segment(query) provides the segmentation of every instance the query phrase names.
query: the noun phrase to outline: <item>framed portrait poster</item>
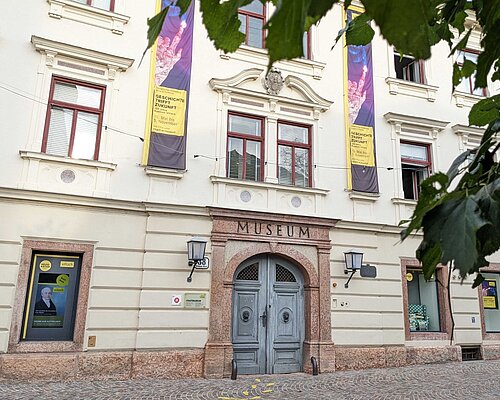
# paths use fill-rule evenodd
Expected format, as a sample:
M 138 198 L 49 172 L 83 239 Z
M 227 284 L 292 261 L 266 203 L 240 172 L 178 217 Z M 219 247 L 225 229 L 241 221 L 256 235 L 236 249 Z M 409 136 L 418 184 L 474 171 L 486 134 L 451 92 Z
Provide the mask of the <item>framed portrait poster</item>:
M 21 340 L 73 340 L 73 334 L 80 273 L 81 255 L 71 255 L 39 253 L 34 253 L 33 255 L 28 284 L 26 302 L 21 333 Z
M 495 279 L 486 279 L 482 282 L 482 286 L 483 308 L 486 309 L 498 309 L 497 283 Z

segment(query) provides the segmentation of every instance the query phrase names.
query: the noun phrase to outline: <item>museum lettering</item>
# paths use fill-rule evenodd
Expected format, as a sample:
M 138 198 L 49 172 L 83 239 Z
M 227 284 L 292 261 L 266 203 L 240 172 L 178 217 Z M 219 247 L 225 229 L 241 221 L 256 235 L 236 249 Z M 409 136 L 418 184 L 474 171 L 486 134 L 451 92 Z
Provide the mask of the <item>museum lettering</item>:
M 294 238 L 310 238 L 309 227 L 304 227 L 295 225 L 266 223 L 258 222 L 238 221 L 237 233 L 242 233 L 258 235 L 273 236 Z

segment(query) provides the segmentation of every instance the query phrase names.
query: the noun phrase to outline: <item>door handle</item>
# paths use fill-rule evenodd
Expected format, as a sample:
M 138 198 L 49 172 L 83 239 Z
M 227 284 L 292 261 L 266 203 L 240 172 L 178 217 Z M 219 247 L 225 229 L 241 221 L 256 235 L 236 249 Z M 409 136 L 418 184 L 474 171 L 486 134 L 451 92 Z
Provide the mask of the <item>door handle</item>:
M 267 326 L 267 310 L 264 310 L 263 314 L 260 317 L 262 320 L 263 327 L 266 328 Z

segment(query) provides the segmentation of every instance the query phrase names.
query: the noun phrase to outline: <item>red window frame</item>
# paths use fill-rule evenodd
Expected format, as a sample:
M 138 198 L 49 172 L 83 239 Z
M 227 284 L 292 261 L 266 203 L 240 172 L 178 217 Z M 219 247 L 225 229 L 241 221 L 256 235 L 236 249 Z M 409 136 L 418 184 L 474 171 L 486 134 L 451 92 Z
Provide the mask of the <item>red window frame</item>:
M 236 112 L 229 112 L 227 119 L 227 130 L 226 153 L 226 176 L 229 177 L 230 170 L 229 165 L 229 159 L 228 155 L 229 149 L 229 140 L 231 137 L 238 138 L 243 140 L 243 151 L 242 160 L 243 168 L 241 180 L 246 180 L 246 146 L 247 140 L 258 142 L 260 142 L 260 173 L 259 180 L 260 182 L 264 181 L 264 177 L 265 133 L 264 117 L 262 117 Z M 239 116 L 260 121 L 261 127 L 261 137 L 229 131 L 230 123 L 229 123 L 231 116 Z M 236 177 L 231 179 L 237 179 Z
M 462 78 L 465 79 L 468 83 L 469 89 L 467 93 L 470 94 L 475 95 L 474 92 L 474 87 L 472 78 L 476 75 L 475 74 L 466 78 Z M 468 49 L 464 49 L 459 52 L 472 54 L 479 55 L 480 53 L 479 51 Z M 487 90 L 486 88 L 482 88 L 482 96 L 487 96 Z M 457 63 L 461 68 L 464 64 L 457 61 Z M 465 60 L 465 56 L 464 54 L 464 58 Z
M 240 9 L 238 11 L 238 15 L 244 15 L 245 17 L 245 45 L 248 45 L 249 19 L 249 17 L 253 17 L 261 20 L 262 22 L 262 27 L 264 27 L 266 19 L 266 7 L 264 4 L 263 7 L 262 14 Z M 264 48 L 265 35 L 265 31 L 266 30 L 262 29 L 262 34 L 261 47 L 259 48 Z
M 427 161 L 422 161 L 413 159 L 403 158 L 401 155 L 401 169 L 403 164 L 408 164 L 410 165 L 426 167 L 429 175 L 432 173 L 432 161 L 430 149 L 430 144 L 421 143 L 408 141 L 401 141 L 400 144 L 406 144 L 421 147 L 425 147 L 427 156 Z M 419 189 L 415 170 L 412 173 L 413 186 L 414 198 L 413 200 L 418 200 Z
M 411 59 L 415 60 L 414 61 L 418 66 L 419 72 L 420 72 L 418 80 L 412 80 L 409 71 L 407 71 L 407 74 L 402 79 L 409 82 L 413 82 L 421 84 L 425 84 L 427 83 L 425 70 L 425 61 L 420 59 L 415 59 L 413 56 L 409 55 L 403 55 L 403 58 Z M 401 56 L 396 52 L 398 51 L 394 51 L 394 58 L 398 58 Z
M 114 10 L 115 4 L 115 0 L 110 0 L 110 5 L 109 10 L 105 9 L 105 10 L 113 12 Z M 93 3 L 93 0 L 86 0 L 86 4 L 89 6 L 94 7 L 92 3 Z M 97 6 L 96 8 L 98 8 Z
M 312 131 L 311 127 L 312 126 L 284 120 L 278 120 L 277 143 L 277 159 L 277 175 L 279 180 L 279 145 L 290 147 L 292 148 L 292 185 L 295 186 L 296 185 L 295 178 L 295 148 L 299 148 L 306 149 L 308 154 L 308 185 L 305 187 L 312 187 Z M 306 144 L 294 142 L 283 140 L 279 138 L 279 125 L 281 124 L 295 126 L 308 129 L 308 143 Z
M 103 118 L 104 104 L 106 93 L 106 87 L 99 85 L 67 78 L 53 75 L 51 83 L 45 123 L 41 151 L 46 154 L 51 115 L 51 110 L 53 106 L 69 109 L 73 111 L 73 118 L 71 130 L 70 141 L 68 147 L 68 157 L 72 157 L 78 112 L 85 112 L 99 115 L 98 116 L 98 120 L 95 146 L 93 159 L 97 161 L 99 151 Z M 56 83 L 68 83 L 91 88 L 101 90 L 101 98 L 99 108 L 88 107 L 56 100 L 53 97 Z

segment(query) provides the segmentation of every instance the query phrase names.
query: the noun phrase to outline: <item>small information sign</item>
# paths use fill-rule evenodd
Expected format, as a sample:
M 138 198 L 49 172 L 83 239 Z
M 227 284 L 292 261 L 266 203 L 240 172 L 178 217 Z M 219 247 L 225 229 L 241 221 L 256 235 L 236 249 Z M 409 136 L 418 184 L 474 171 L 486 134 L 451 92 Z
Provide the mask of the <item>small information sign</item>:
M 204 293 L 186 293 L 185 296 L 185 301 L 184 308 L 206 308 L 206 294 Z

